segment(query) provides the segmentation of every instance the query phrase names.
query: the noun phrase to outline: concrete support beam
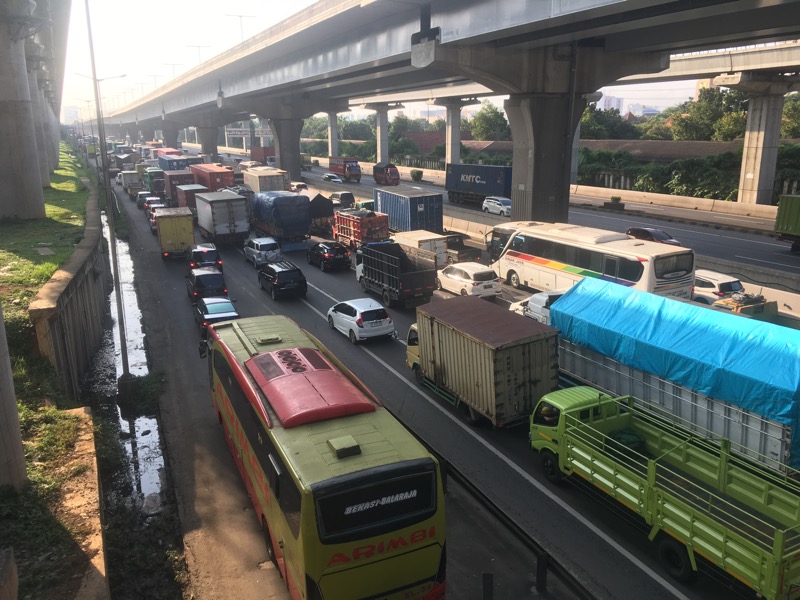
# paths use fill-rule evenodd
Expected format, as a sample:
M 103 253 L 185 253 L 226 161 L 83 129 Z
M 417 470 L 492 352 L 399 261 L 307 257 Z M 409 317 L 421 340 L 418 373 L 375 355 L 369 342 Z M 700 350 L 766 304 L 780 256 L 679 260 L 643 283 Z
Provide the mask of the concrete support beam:
M 202 153 L 211 155 L 214 160 L 217 161 L 219 157 L 218 152 L 218 147 L 217 143 L 219 132 L 219 127 L 197 127 L 196 130 Z
M 390 161 L 389 138 L 389 126 L 388 111 L 393 110 L 404 109 L 403 105 L 399 103 L 371 103 L 364 106 L 364 108 L 376 111 L 376 135 L 377 139 L 376 158 L 376 163 L 387 163 Z
M 582 95 L 574 95 L 571 103 L 567 94 L 551 94 L 523 95 L 517 94 L 509 97 L 504 106 L 513 132 L 512 220 L 537 220 L 551 222 L 568 222 L 569 183 L 573 138 L 577 124 L 586 104 Z
M 165 120 L 162 124 L 162 134 L 165 147 L 174 148 L 178 148 L 178 136 L 180 128 L 180 125 Z
M 461 119 L 461 109 L 465 106 L 477 104 L 481 103 L 478 99 L 447 98 L 442 99 L 436 99 L 433 104 L 446 107 L 446 163 L 460 163 L 460 149 L 461 135 L 460 131 Z
M 275 140 L 277 166 L 288 172 L 292 181 L 297 181 L 301 180 L 300 143 L 300 136 L 303 126 L 303 119 L 296 118 L 294 119 L 269 119 L 269 124 Z
M 766 73 L 747 72 L 745 73 L 727 74 L 716 77 L 713 82 L 715 86 L 726 87 L 743 91 L 749 95 L 746 127 L 738 195 L 738 202 L 745 204 L 757 204 L 772 205 L 775 196 L 774 185 L 782 115 L 785 93 L 800 90 L 800 77 Z
M 45 137 L 45 122 L 50 118 L 47 112 L 47 105 L 42 103 L 43 97 L 40 93 L 38 78 L 39 68 L 43 49 L 31 40 L 26 40 L 26 61 L 28 65 L 28 81 L 34 130 L 34 134 L 37 151 L 37 160 L 42 187 L 50 187 L 50 148 Z
M 334 112 L 327 112 L 328 120 L 328 155 L 331 157 L 338 156 L 339 150 L 339 140 L 338 117 L 338 113 Z
M 45 217 L 44 201 L 40 171 L 38 165 L 35 130 L 25 56 L 25 39 L 28 29 L 19 26 L 31 12 L 35 5 L 29 0 L 6 0 L 5 9 L 0 17 L 0 94 L 0 218 L 36 219 Z

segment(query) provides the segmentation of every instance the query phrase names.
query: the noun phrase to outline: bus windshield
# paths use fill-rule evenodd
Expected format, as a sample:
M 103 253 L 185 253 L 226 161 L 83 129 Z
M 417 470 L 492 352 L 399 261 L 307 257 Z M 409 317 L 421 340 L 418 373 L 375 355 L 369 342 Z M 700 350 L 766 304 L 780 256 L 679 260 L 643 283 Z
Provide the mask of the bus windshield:
M 320 540 L 324 543 L 340 543 L 387 533 L 431 517 L 436 510 L 436 476 L 434 464 L 431 460 L 415 460 L 392 468 L 395 473 L 387 473 L 385 468 L 366 476 L 362 473 L 341 477 L 314 488 L 314 495 L 316 499 Z

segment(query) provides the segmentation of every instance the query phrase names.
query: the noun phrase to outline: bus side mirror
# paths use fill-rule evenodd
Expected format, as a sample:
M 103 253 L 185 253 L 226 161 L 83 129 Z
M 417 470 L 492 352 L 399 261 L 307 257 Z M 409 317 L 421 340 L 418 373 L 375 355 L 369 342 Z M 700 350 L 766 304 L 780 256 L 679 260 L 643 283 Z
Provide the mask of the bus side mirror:
M 201 359 L 206 358 L 208 351 L 208 349 L 207 342 L 204 340 L 200 342 L 199 347 L 199 355 Z

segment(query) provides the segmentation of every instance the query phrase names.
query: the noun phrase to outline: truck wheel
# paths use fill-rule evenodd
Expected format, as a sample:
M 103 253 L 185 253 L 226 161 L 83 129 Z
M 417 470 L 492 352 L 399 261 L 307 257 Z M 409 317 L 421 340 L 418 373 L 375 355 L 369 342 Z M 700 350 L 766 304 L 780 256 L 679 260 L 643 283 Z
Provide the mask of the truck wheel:
M 391 307 L 392 303 L 392 300 L 388 290 L 384 290 L 382 294 L 382 299 L 385 306 L 386 307 Z
M 514 271 L 509 271 L 507 275 L 508 282 L 513 288 L 518 289 L 520 288 L 520 282 L 519 275 Z
M 690 582 L 696 577 L 696 573 L 692 567 L 687 547 L 668 535 L 664 534 L 658 543 L 658 558 L 668 575 L 674 579 L 681 582 Z
M 557 456 L 549 451 L 543 451 L 541 457 L 542 468 L 546 479 L 552 483 L 559 484 L 563 479 L 563 475 L 559 468 Z
M 415 378 L 418 385 L 423 386 L 424 381 L 424 377 L 422 373 L 421 368 L 417 365 L 416 365 L 413 370 L 414 372 Z
M 280 570 L 278 564 L 277 557 L 274 551 L 274 546 L 273 548 L 270 532 L 265 517 L 262 517 L 262 529 L 268 558 L 278 570 L 280 575 Z
M 480 424 L 482 417 L 475 409 L 471 407 L 467 407 L 468 411 L 468 419 L 470 423 L 474 426 Z
M 365 278 L 362 277 L 359 281 L 362 291 L 366 292 L 367 290 L 367 283 L 365 279 Z
M 447 265 L 454 264 L 454 262 L 453 257 L 449 256 L 448 256 L 446 260 Z

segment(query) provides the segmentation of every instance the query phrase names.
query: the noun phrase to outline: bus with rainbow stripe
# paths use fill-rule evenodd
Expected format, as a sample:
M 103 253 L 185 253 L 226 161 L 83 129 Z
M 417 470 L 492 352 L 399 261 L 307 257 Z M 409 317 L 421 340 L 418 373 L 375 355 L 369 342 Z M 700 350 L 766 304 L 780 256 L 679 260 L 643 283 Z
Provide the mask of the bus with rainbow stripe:
M 487 242 L 487 249 L 493 262 L 492 267 L 498 276 L 515 288 L 526 287 L 541 291 L 552 290 L 566 290 L 586 276 L 612 282 L 659 295 L 691 300 L 693 292 L 695 257 L 691 249 L 635 239 L 623 233 L 563 223 L 531 222 L 508 222 L 494 227 Z

